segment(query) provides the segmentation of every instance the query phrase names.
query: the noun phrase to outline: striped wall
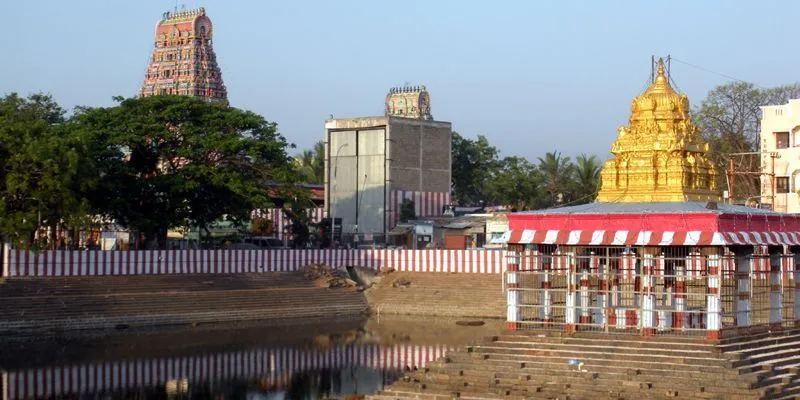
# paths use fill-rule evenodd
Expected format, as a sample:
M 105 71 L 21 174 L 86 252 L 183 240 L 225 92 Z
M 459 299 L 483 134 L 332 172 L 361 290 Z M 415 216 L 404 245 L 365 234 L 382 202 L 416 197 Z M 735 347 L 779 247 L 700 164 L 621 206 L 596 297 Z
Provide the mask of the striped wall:
M 416 217 L 433 217 L 442 215 L 444 206 L 450 204 L 451 198 L 450 193 L 440 192 L 399 191 L 392 191 L 390 194 L 388 209 L 393 211 L 393 217 L 388 219 L 393 222 L 389 228 L 390 229 L 399 222 L 400 214 L 400 206 L 405 198 L 414 201 Z
M 252 213 L 252 217 L 266 217 L 271 221 L 274 234 L 274 236 L 282 240 L 286 239 L 290 240 L 292 239 L 291 230 L 292 220 L 279 208 L 270 208 L 263 210 L 257 210 Z M 308 214 L 310 223 L 320 223 L 326 216 L 325 208 L 320 207 L 305 210 Z
M 505 251 L 497 250 L 411 250 L 389 249 L 283 249 L 261 250 L 181 250 L 79 251 L 62 250 L 34 252 L 17 249 L 7 250 L 3 267 L 3 277 L 93 276 L 106 275 L 212 274 L 250 273 L 269 272 L 291 272 L 309 264 L 323 264 L 336 268 L 355 265 L 374 269 L 391 268 L 399 271 L 420 272 L 473 273 L 503 273 L 506 269 Z
M 160 386 L 169 381 L 187 379 L 190 385 L 205 381 L 244 378 L 272 379 L 273 384 L 287 384 L 293 373 L 330 368 L 363 367 L 381 370 L 395 370 L 424 367 L 428 362 L 443 357 L 453 346 L 400 344 L 389 346 L 374 345 L 368 346 L 337 346 L 322 350 L 291 348 L 262 349 L 207 355 L 85 364 L 12 371 L 3 374 L 5 392 L 3 398 L 8 400 L 52 397 L 108 391 Z

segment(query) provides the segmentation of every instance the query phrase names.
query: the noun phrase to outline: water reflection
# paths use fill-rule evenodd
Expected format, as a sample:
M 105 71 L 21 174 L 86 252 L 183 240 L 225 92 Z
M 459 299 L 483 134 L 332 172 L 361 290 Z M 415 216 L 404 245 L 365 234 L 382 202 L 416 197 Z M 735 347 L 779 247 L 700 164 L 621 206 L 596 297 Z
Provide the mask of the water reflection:
M 8 367 L 2 371 L 3 400 L 42 398 L 163 399 L 300 399 L 343 398 L 374 393 L 401 376 L 404 370 L 424 367 L 429 361 L 441 358 L 448 350 L 458 347 L 451 336 L 437 336 L 442 339 L 438 344 L 429 338 L 416 343 L 412 335 L 388 333 L 384 330 L 376 334 L 362 331 L 356 335 L 316 335 L 298 343 L 260 344 L 234 350 L 212 351 L 199 346 L 179 351 L 158 351 L 163 356 L 144 356 L 108 351 L 102 356 L 93 355 L 83 360 L 58 360 L 20 368 Z M 398 338 L 402 340 L 387 340 L 386 337 Z M 33 347 L 24 347 L 29 352 Z

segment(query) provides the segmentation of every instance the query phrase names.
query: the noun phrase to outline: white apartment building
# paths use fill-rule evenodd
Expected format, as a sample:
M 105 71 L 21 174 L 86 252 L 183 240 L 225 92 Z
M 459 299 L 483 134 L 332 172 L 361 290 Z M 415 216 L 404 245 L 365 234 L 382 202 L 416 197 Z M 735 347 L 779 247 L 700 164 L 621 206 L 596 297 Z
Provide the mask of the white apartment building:
M 774 210 L 779 212 L 800 213 L 800 196 L 798 192 L 800 188 L 800 99 L 790 99 L 788 104 L 765 106 L 761 107 L 762 113 L 760 131 L 760 142 L 762 177 L 761 182 L 761 204 L 772 204 Z

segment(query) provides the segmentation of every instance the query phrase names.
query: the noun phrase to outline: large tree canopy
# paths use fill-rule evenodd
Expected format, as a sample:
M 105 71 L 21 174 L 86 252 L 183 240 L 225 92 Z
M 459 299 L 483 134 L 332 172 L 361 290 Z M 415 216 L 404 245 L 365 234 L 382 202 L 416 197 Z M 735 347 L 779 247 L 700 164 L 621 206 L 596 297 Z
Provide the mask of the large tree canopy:
M 259 115 L 222 104 L 185 96 L 155 96 L 122 100 L 117 107 L 82 109 L 75 118 L 75 127 L 90 145 L 86 169 L 91 170 L 99 177 L 99 183 L 88 194 L 95 213 L 105 215 L 163 245 L 168 228 L 191 225 L 205 228 L 210 223 L 223 217 L 235 220 L 245 220 L 253 209 L 269 206 L 267 184 L 290 179 L 292 170 L 285 139 L 277 132 L 275 124 L 266 121 Z
M 452 182 L 455 201 L 461 204 L 477 204 L 482 201 L 486 201 L 492 197 L 488 190 L 492 174 L 498 169 L 498 150 L 489 144 L 488 139 L 480 134 L 475 141 L 463 137 L 456 132 L 452 132 Z
M 31 245 L 37 227 L 51 227 L 50 231 L 53 235 L 58 227 L 65 228 L 76 224 L 85 211 L 86 205 L 80 193 L 84 182 L 79 181 L 78 163 L 82 148 L 79 141 L 71 135 L 70 125 L 65 122 L 63 109 L 48 95 L 37 94 L 24 98 L 11 93 L 0 100 L 0 189 L 0 235 L 18 244 Z

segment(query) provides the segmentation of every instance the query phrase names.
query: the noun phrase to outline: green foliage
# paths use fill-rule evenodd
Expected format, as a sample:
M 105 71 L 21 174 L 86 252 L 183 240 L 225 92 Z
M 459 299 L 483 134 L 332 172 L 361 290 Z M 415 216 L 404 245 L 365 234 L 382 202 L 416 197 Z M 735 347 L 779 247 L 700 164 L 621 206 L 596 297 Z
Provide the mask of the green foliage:
M 495 147 L 490 145 L 486 136 L 479 135 L 475 141 L 463 137 L 456 132 L 452 132 L 452 182 L 455 201 L 460 204 L 476 204 L 481 201 L 485 201 L 492 197 L 489 189 L 492 176 L 499 166 L 498 156 L 499 152 Z
M 305 150 L 296 157 L 295 158 L 295 164 L 299 175 L 304 183 L 310 183 L 321 184 L 324 180 L 324 170 L 325 148 L 323 141 L 317 141 L 314 145 L 312 150 Z
M 582 204 L 592 202 L 596 197 L 599 187 L 599 177 L 601 166 L 595 155 L 581 154 L 577 156 L 574 168 L 573 204 Z
M 141 233 L 148 242 L 155 240 L 162 247 L 168 228 L 191 225 L 205 229 L 210 223 L 224 216 L 228 220 L 240 223 L 248 218 L 251 210 L 269 206 L 267 186 L 274 182 L 286 182 L 296 179 L 285 151 L 287 143 L 277 131 L 275 124 L 266 121 L 259 115 L 222 104 L 184 96 L 154 96 L 121 100 L 117 107 L 83 109 L 75 116 L 74 127 L 89 145 L 89 157 L 86 168 L 98 177 L 98 182 L 88 193 L 93 212 L 113 219 L 119 223 Z
M 404 199 L 400 205 L 400 213 L 399 218 L 401 222 L 407 222 L 416 218 L 415 209 L 415 204 L 413 200 L 408 199 Z
M 565 157 L 555 151 L 546 153 L 544 157 L 538 157 L 538 169 L 542 179 L 542 184 L 541 188 L 545 195 L 545 206 L 552 206 L 570 202 L 573 196 L 571 192 L 572 186 L 572 179 L 575 168 L 569 157 Z
M 524 158 L 514 156 L 502 159 L 499 163 L 499 168 L 494 173 L 489 185 L 489 190 L 492 195 L 491 203 L 508 205 L 517 210 L 524 210 L 537 207 L 540 201 L 539 187 L 541 178 L 536 167 Z
M 593 201 L 598 190 L 600 165 L 596 156 L 580 155 L 577 159 L 577 164 L 555 151 L 538 158 L 538 164 L 533 164 L 524 158 L 515 156 L 499 159 L 497 149 L 490 145 L 485 136 L 478 136 L 477 140 L 466 139 L 453 131 L 452 176 L 456 202 L 465 205 L 491 204 L 509 206 L 513 209 L 521 210 L 587 203 Z
M 83 145 L 71 132 L 71 126 L 65 121 L 63 109 L 48 95 L 36 94 L 23 98 L 11 93 L 0 100 L 0 163 L 3 167 L 0 171 L 0 235 L 22 246 L 31 245 L 36 226 L 49 227 L 54 235 L 57 225 L 67 230 L 85 222 L 86 204 L 79 191 L 91 182 L 79 174 L 79 159 L 84 149 Z

